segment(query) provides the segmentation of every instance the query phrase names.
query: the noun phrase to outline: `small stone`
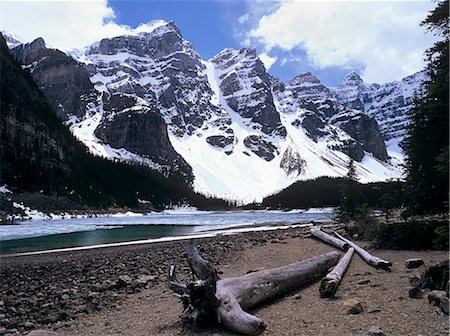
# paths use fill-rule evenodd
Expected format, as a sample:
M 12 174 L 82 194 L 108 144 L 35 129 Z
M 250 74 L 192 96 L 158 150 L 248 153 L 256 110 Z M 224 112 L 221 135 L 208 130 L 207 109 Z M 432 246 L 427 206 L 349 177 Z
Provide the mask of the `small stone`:
M 424 263 L 423 259 L 419 258 L 411 258 L 413 259 L 408 259 L 406 262 L 406 268 L 408 269 L 412 269 L 417 268 L 423 265 L 424 265 Z
M 63 301 L 67 301 L 70 300 L 70 296 L 67 294 L 63 294 L 61 297 L 61 298 Z
M 359 314 L 363 312 L 363 308 L 359 300 L 355 299 L 348 299 L 342 302 L 342 307 L 343 311 L 347 314 Z
M 423 297 L 424 292 L 420 287 L 416 286 L 417 287 L 413 287 L 408 290 L 409 297 L 412 298 L 418 299 L 422 299 Z
M 375 307 L 370 309 L 369 308 L 368 313 L 377 313 L 382 311 L 381 308 L 377 307 Z
M 368 279 L 364 279 L 360 280 L 356 283 L 359 285 L 364 285 L 370 283 L 370 280 Z
M 383 331 L 380 326 L 372 326 L 367 332 L 362 335 L 365 336 L 385 336 L 384 332 Z
M 301 294 L 297 294 L 293 296 L 293 300 L 296 301 L 301 299 L 302 298 Z
M 140 285 L 145 286 L 150 282 L 153 282 L 159 278 L 157 276 L 149 275 L 142 275 L 137 279 L 137 283 Z
M 26 330 L 28 330 L 32 329 L 36 327 L 35 324 L 29 321 L 26 321 L 23 326 Z
M 99 297 L 100 295 L 100 293 L 98 292 L 90 292 L 87 297 L 88 297 L 89 300 L 93 300 Z
M 126 275 L 122 275 L 118 277 L 118 286 L 124 287 L 128 285 L 131 285 L 133 280 L 132 279 L 130 276 Z

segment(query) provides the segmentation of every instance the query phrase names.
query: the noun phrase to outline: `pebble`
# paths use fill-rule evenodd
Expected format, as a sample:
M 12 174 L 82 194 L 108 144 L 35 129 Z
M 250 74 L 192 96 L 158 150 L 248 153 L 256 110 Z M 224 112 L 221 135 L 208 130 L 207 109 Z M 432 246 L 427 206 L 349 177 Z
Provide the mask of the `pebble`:
M 301 294 L 297 294 L 293 296 L 293 300 L 296 301 L 301 299 L 302 297 L 302 295 Z
M 375 307 L 370 309 L 369 308 L 368 313 L 377 313 L 382 311 L 382 309 L 378 307 Z
M 380 326 L 372 326 L 367 332 L 362 335 L 365 336 L 385 336 L 384 332 L 383 331 Z
M 344 313 L 349 314 L 359 314 L 363 312 L 363 310 L 364 310 L 360 301 L 356 299 L 346 299 L 348 300 L 344 300 L 341 305 L 344 312 Z

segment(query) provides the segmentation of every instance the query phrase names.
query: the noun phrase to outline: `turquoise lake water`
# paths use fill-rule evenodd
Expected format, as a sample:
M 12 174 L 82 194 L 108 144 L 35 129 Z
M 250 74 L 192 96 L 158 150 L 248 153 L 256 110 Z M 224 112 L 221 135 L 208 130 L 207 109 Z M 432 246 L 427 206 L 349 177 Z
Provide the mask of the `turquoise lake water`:
M 181 237 L 209 232 L 217 232 L 226 233 L 241 226 L 247 228 L 278 225 L 283 226 L 330 218 L 334 216 L 333 212 L 318 210 L 284 212 L 278 211 L 246 211 L 224 212 L 206 212 L 196 211 L 188 213 L 171 213 L 153 214 L 141 216 L 120 216 L 97 218 L 89 218 L 50 220 L 37 220 L 25 221 L 15 225 L 6 225 L 0 226 L 0 254 L 18 253 L 98 245 L 105 244 L 129 242 L 155 239 L 167 237 Z

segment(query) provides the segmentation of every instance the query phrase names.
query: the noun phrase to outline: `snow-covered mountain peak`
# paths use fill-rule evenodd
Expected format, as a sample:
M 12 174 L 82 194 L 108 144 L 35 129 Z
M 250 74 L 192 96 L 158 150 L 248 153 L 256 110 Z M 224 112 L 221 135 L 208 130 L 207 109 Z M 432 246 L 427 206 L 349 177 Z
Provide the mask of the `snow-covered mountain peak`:
M 359 74 L 354 71 L 353 71 L 348 74 L 345 77 L 341 83 L 340 86 L 358 86 L 362 84 L 364 84 L 364 82 L 360 76 Z
M 312 100 L 324 99 L 330 96 L 330 90 L 325 86 L 321 82 L 318 78 L 309 72 L 305 72 L 299 74 L 289 81 L 287 87 L 293 92 L 294 96 L 298 98 L 302 98 Z
M 226 48 L 224 49 L 216 55 L 212 57 L 209 61 L 215 64 L 218 68 L 225 69 L 233 64 L 237 64 L 241 61 L 249 61 L 254 62 L 258 60 L 260 61 L 257 55 L 256 50 L 252 47 L 245 47 L 238 50 L 231 48 Z
M 132 30 L 132 34 L 151 33 L 157 29 L 157 28 L 164 27 L 167 29 L 174 29 L 179 32 L 179 31 L 174 22 L 173 21 L 169 22 L 168 22 L 164 20 L 152 20 L 152 21 L 138 25 L 139 26 Z
M 17 36 L 13 34 L 4 31 L 0 31 L 1 35 L 2 34 L 6 41 L 8 48 L 14 48 L 14 47 L 23 43 L 21 39 Z
M 312 72 L 303 72 L 293 78 L 292 80 L 288 81 L 289 86 L 294 86 L 306 84 L 306 85 L 315 84 L 321 84 L 321 81 L 315 76 L 310 73 Z

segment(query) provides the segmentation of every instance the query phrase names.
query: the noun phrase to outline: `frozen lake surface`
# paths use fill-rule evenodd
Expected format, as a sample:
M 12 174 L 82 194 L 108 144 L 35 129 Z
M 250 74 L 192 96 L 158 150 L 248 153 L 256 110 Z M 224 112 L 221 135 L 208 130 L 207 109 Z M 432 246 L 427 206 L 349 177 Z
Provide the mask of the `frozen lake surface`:
M 125 214 L 93 218 L 82 218 L 50 219 L 38 218 L 21 222 L 15 225 L 0 225 L 0 253 L 14 253 L 66 248 L 92 246 L 116 243 L 125 244 L 129 242 L 170 239 L 208 233 L 208 234 L 227 233 L 243 231 L 265 230 L 279 226 L 289 226 L 297 224 L 304 224 L 316 220 L 328 219 L 334 217 L 333 209 L 311 209 L 307 211 L 295 210 L 286 212 L 280 211 L 234 211 L 218 212 L 196 211 L 168 211 L 146 215 L 129 213 Z

